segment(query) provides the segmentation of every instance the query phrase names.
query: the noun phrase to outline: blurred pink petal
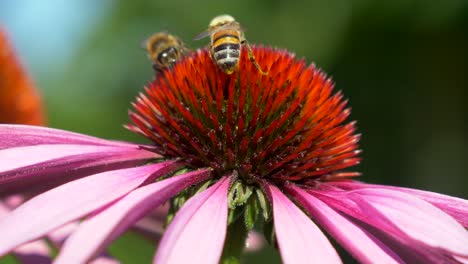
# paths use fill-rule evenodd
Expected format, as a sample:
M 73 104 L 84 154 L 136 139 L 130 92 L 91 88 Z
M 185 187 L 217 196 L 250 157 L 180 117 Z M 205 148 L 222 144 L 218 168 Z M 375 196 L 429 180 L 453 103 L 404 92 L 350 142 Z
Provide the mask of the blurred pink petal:
M 149 218 L 156 219 L 154 220 L 166 221 L 166 218 L 170 208 L 170 204 L 168 203 L 166 203 L 161 206 L 152 210 L 147 216 Z
M 266 241 L 262 234 L 259 233 L 255 231 L 250 231 L 248 234 L 245 245 L 245 247 L 244 251 L 247 252 L 252 252 L 260 250 L 265 246 L 267 242 Z
M 51 263 L 51 256 L 50 258 L 51 253 L 48 246 L 46 242 L 40 240 L 36 240 L 15 248 L 12 253 L 16 256 L 21 263 L 30 264 L 36 264 L 34 263 L 42 264 Z M 0 201 L 0 220 L 7 216 L 11 209 L 10 205 L 16 201 L 21 197 L 13 197 L 9 199 L 9 203 Z
M 22 245 L 14 249 L 13 253 L 20 263 L 27 264 L 48 264 L 52 262 L 51 253 L 49 248 L 46 242 L 41 240 L 37 240 Z
M 468 258 L 460 257 L 455 257 L 455 261 L 456 260 L 461 263 L 466 264 L 468 263 Z
M 115 203 L 110 207 L 82 223 L 76 232 L 75 231 L 66 242 L 56 260 L 56 263 L 64 263 L 77 262 L 84 263 L 104 248 L 118 236 L 122 234 L 128 228 L 152 209 L 162 204 L 182 190 L 203 180 L 210 176 L 210 170 L 200 170 L 184 174 L 164 180 L 136 189 Z
M 291 201 L 275 186 L 268 185 L 273 205 L 273 215 L 275 232 L 282 259 L 284 263 L 289 264 L 312 263 L 318 261 L 321 263 L 342 263 L 334 248 L 319 228 Z
M 173 162 L 166 162 L 157 164 L 134 168 L 101 173 L 68 183 L 33 198 L 22 205 L 0 220 L 0 256 L 14 248 L 24 243 L 40 237 L 53 230 L 69 222 L 85 215 L 108 204 L 124 195 L 140 185 L 150 178 L 162 176 L 175 167 Z
M 75 222 L 71 222 L 64 225 L 59 228 L 52 231 L 47 234 L 47 237 L 55 247 L 60 248 L 61 248 L 66 239 L 74 232 L 75 232 L 79 225 L 79 221 L 73 221 Z
M 87 263 L 90 264 L 118 264 L 121 262 L 111 257 L 103 256 L 101 256 Z
M 76 231 L 79 226 L 78 220 L 67 224 L 47 234 L 47 239 L 57 248 L 61 249 L 64 242 L 72 233 Z M 101 254 L 88 263 L 91 264 L 115 264 L 120 263 L 119 261 L 111 257 L 106 254 Z M 54 262 L 55 264 L 55 259 Z
M 287 186 L 287 188 L 291 194 L 319 224 L 358 260 L 363 263 L 404 263 L 401 259 L 384 244 L 371 234 L 358 226 L 331 208 L 326 204 L 317 198 L 294 185 Z
M 227 192 L 230 182 L 229 177 L 224 177 L 212 186 L 200 193 L 195 195 L 186 202 L 183 207 L 179 210 L 166 231 L 159 245 L 158 250 L 154 259 L 154 263 L 192 263 L 215 264 L 219 262 L 222 252 L 227 229 L 227 215 L 228 211 L 227 196 Z
M 150 240 L 154 242 L 159 242 L 165 229 L 164 226 L 166 221 L 158 220 L 147 216 L 141 219 L 132 226 L 132 231 L 134 231 Z
M 154 242 L 158 242 L 161 238 L 164 231 L 164 228 L 169 210 L 170 206 L 168 201 L 162 205 L 152 210 L 143 218 L 138 221 L 132 226 L 132 230 L 144 236 L 148 239 L 152 240 Z
M 23 203 L 25 199 L 24 196 L 16 194 L 17 195 L 12 195 L 5 197 L 3 201 L 5 205 L 9 207 L 11 209 L 18 207 L 21 203 Z
M 14 249 L 12 252 L 19 261 L 20 263 L 27 264 L 41 264 L 52 263 L 52 253 L 46 241 L 42 240 L 36 240 L 24 244 Z M 57 248 L 61 248 L 64 241 L 71 233 L 75 231 L 78 226 L 78 222 L 75 221 L 65 225 L 48 233 L 46 238 Z M 12 210 L 20 205 L 25 199 L 20 195 L 12 195 L 5 198 L 3 202 L 0 199 L 0 219 L 8 214 Z M 90 262 L 90 264 L 116 264 L 120 262 L 106 255 L 100 255 Z

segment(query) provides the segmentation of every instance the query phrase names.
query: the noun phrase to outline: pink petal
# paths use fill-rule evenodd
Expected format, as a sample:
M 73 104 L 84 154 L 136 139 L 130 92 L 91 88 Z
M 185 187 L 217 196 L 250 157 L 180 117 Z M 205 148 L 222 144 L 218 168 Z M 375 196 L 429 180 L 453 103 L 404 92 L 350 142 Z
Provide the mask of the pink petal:
M 0 220 L 0 256 L 10 251 L 17 246 L 45 235 L 47 233 L 71 221 L 81 217 L 110 203 L 126 194 L 140 185 L 150 178 L 161 176 L 166 174 L 178 166 L 173 162 L 165 162 L 141 167 L 105 172 L 91 176 L 65 184 L 33 198 L 22 205 Z
M 21 263 L 32 264 L 39 263 L 37 264 L 46 263 L 51 263 L 50 251 L 48 245 L 43 241 L 38 240 L 36 241 L 30 242 L 23 245 L 14 249 L 13 253 L 18 259 Z M 7 216 L 11 210 L 8 202 L 4 202 L 0 200 L 0 220 Z M 17 200 L 15 198 L 7 200 Z
M 0 188 L 0 192 L 4 190 L 12 192 L 13 187 L 33 185 L 37 188 L 43 184 L 40 183 L 50 184 L 54 178 L 61 181 L 66 179 L 70 180 L 70 176 L 85 176 L 105 170 L 116 169 L 137 165 L 142 163 L 146 160 L 157 157 L 155 153 L 141 149 L 136 146 L 128 147 L 95 146 L 87 145 L 73 145 L 54 144 L 50 145 L 43 145 L 29 146 L 0 150 Z
M 345 248 L 358 260 L 363 263 L 403 263 L 403 261 L 391 250 L 371 234 L 358 226 L 331 208 L 326 204 L 312 195 L 293 185 L 289 185 L 287 188 L 291 194 L 318 223 L 325 229 Z
M 429 203 L 410 195 L 401 192 L 383 189 L 370 188 L 357 190 L 352 192 L 355 198 L 358 196 L 363 198 L 357 201 L 367 212 L 372 213 L 372 209 L 376 210 L 376 214 L 380 214 L 384 217 L 402 233 L 394 235 L 399 235 L 408 236 L 420 243 L 445 250 L 451 254 L 463 256 L 468 256 L 468 232 L 454 219 Z M 390 227 L 385 221 L 381 221 L 373 224 L 377 226 L 380 225 L 392 232 Z
M 352 217 L 351 219 L 355 218 L 354 223 L 369 232 L 376 237 L 395 252 L 407 263 L 419 263 L 423 262 L 436 263 L 443 263 L 451 258 L 450 254 L 440 249 L 436 249 L 420 241 L 416 241 L 400 230 L 384 216 L 361 197 L 354 192 L 342 191 L 331 190 L 324 191 L 310 190 L 307 191 L 331 206 Z
M 110 257 L 105 256 L 101 256 L 87 263 L 92 264 L 118 264 L 121 262 L 117 260 Z
M 24 264 L 47 264 L 51 263 L 51 253 L 48 246 L 46 242 L 41 240 L 30 242 L 23 245 L 14 249 L 13 253 L 20 262 Z
M 21 203 L 23 203 L 25 199 L 23 195 L 21 195 L 15 194 L 17 195 L 13 195 L 5 197 L 4 202 L 4 204 L 8 206 L 10 208 L 14 208 L 18 207 Z
M 356 181 L 347 181 L 343 182 L 339 182 L 333 183 L 333 185 L 348 189 L 355 190 L 353 189 L 371 188 L 388 189 L 407 193 L 418 197 L 434 205 L 446 213 L 450 215 L 463 225 L 464 227 L 468 227 L 468 200 L 432 192 L 400 187 L 381 185 L 371 184 L 367 184 Z
M 468 229 L 468 200 L 463 199 L 449 196 L 427 191 L 416 190 L 412 189 L 395 187 L 395 190 L 401 191 L 418 197 L 432 204 L 451 216 L 457 220 L 461 224 Z
M 66 239 L 74 232 L 76 231 L 79 225 L 79 221 L 75 221 L 64 225 L 59 228 L 52 231 L 47 234 L 47 237 L 55 247 L 60 248 L 61 248 Z
M 453 263 L 453 257 L 442 250 L 435 249 L 419 242 L 407 238 L 403 236 L 394 236 L 390 233 L 378 228 L 358 220 L 354 220 L 355 224 L 359 226 L 363 229 L 369 232 L 381 241 L 388 247 L 397 253 L 400 258 L 403 259 L 404 263 Z
M 51 253 L 47 242 L 40 240 L 36 240 L 22 245 L 14 249 L 12 252 L 21 264 L 48 264 L 52 262 Z M 72 222 L 47 234 L 47 237 L 55 247 L 60 248 L 64 240 L 75 230 L 78 225 L 78 222 Z M 0 202 L 0 218 L 7 215 L 10 211 L 7 207 L 13 208 L 17 207 L 24 200 L 19 194 L 6 198 L 4 203 Z M 116 264 L 120 262 L 106 255 L 101 255 L 94 259 L 90 264 Z
M 97 138 L 85 135 L 62 130 L 36 126 L 18 125 L 0 124 L 0 149 L 25 146 L 47 144 L 72 144 L 95 145 L 118 146 L 128 146 L 129 144 L 115 141 L 111 141 Z
M 314 262 L 327 263 L 342 263 L 337 253 L 326 237 L 318 227 L 291 201 L 276 187 L 272 185 L 268 185 L 273 205 L 273 215 L 275 232 L 283 262 L 287 264 L 314 263 Z
M 61 248 L 65 240 L 74 232 L 78 229 L 79 225 L 79 221 L 74 221 L 63 226 L 53 231 L 48 233 L 47 236 L 48 240 L 57 248 Z M 86 263 L 93 264 L 116 264 L 121 262 L 107 255 L 107 253 L 103 253 L 96 257 L 91 261 Z M 55 264 L 55 259 L 54 262 Z
M 461 263 L 466 264 L 468 264 L 468 258 L 460 257 L 454 257 L 455 259 Z
M 201 181 L 206 179 L 211 175 L 209 170 L 200 170 L 173 177 L 136 189 L 106 209 L 90 219 L 84 222 L 79 228 L 66 242 L 55 262 L 56 263 L 69 263 L 74 262 L 81 263 L 85 263 L 106 246 L 152 209 L 160 205 L 184 189 Z
M 158 250 L 154 259 L 154 263 L 190 263 L 194 264 L 199 263 L 216 264 L 220 259 L 224 245 L 227 228 L 227 215 L 228 211 L 227 196 L 227 191 L 230 183 L 230 179 L 226 177 L 221 179 L 215 184 L 206 190 L 190 198 L 175 216 L 165 233 L 159 245 Z
M 59 144 L 49 144 L 45 145 L 27 146 L 0 150 L 0 167 L 3 171 L 16 170 L 20 168 L 42 163 L 49 161 L 55 161 L 58 159 L 71 156 L 82 155 L 84 158 L 86 154 L 98 153 L 117 152 L 124 150 L 120 147 L 99 146 L 87 145 Z M 125 151 L 130 149 L 124 148 Z

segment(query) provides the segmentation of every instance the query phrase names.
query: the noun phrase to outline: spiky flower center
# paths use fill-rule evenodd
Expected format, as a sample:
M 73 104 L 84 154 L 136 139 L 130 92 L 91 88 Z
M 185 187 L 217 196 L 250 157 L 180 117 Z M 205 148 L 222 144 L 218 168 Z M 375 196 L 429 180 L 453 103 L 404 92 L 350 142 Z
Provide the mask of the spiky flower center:
M 153 141 L 155 151 L 168 158 L 180 158 L 192 168 L 212 167 L 218 176 L 234 174 L 247 183 L 254 183 L 261 180 L 273 182 L 295 181 L 307 184 L 308 180 L 327 179 L 334 177 L 356 176 L 356 173 L 341 172 L 340 170 L 359 163 L 357 144 L 360 136 L 355 134 L 354 122 L 344 123 L 350 113 L 340 92 L 332 94 L 333 82 L 313 65 L 307 67 L 304 61 L 298 61 L 288 52 L 259 47 L 253 50 L 259 64 L 270 73 L 265 77 L 249 61 L 246 50 L 242 49 L 239 70 L 232 75 L 228 75 L 218 69 L 211 59 L 208 50 L 200 50 L 183 59 L 170 70 L 164 72 L 140 94 L 134 106 L 136 110 L 129 115 L 134 124 L 128 126 L 131 130 L 141 134 Z

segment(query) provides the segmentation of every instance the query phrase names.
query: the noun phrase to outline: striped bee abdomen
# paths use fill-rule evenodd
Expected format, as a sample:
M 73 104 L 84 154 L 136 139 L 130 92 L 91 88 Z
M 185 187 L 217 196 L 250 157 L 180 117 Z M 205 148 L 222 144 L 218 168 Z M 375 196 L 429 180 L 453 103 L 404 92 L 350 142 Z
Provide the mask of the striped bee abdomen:
M 240 55 L 240 43 L 239 32 L 234 30 L 222 30 L 213 34 L 212 50 L 213 58 L 218 66 L 224 71 L 228 74 L 230 74 L 235 71 L 239 61 Z

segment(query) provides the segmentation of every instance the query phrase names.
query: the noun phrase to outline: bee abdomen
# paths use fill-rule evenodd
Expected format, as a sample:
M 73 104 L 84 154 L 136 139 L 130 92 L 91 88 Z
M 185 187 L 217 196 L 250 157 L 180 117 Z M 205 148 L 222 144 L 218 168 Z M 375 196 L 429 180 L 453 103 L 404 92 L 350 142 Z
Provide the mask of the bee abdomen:
M 214 58 L 217 64 L 224 70 L 228 72 L 233 72 L 238 63 L 240 55 L 240 44 L 224 43 L 214 47 L 213 52 Z

